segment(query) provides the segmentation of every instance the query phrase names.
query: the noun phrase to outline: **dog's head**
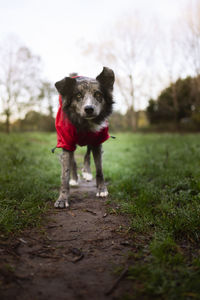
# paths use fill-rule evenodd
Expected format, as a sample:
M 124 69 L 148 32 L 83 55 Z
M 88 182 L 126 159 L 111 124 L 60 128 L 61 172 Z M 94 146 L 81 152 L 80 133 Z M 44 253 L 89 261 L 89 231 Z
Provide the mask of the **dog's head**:
M 114 73 L 110 68 L 104 67 L 102 72 L 94 79 L 82 76 L 74 78 L 70 77 L 66 77 L 60 81 L 56 82 L 55 85 L 58 91 L 62 96 L 63 106 L 62 104 L 63 111 L 65 111 L 68 116 L 76 114 L 82 119 L 87 120 L 92 120 L 98 123 L 102 120 L 106 118 L 112 111 L 113 98 L 112 95 L 114 80 Z

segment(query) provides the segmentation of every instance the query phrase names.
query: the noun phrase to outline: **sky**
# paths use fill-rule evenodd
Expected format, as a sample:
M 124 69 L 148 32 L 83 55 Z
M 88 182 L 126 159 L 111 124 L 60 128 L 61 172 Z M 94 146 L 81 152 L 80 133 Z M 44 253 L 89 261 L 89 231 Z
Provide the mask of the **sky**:
M 97 61 L 89 56 L 84 56 L 81 47 L 82 41 L 91 42 L 97 40 L 109 32 L 109 28 L 121 20 L 123 16 L 127 14 L 131 15 L 140 14 L 141 18 L 148 19 L 158 19 L 165 28 L 180 16 L 183 7 L 194 0 L 109 0 L 48 0 L 0 0 L 0 43 L 10 34 L 15 34 L 25 45 L 31 49 L 33 53 L 41 56 L 43 63 L 44 76 L 53 82 L 57 81 L 71 72 L 75 71 L 82 75 L 94 77 L 101 72 L 103 66 L 101 61 Z

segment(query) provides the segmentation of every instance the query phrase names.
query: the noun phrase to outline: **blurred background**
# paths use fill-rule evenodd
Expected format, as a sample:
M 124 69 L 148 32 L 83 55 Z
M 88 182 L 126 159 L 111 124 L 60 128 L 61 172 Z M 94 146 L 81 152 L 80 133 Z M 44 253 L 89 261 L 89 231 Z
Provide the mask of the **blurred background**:
M 8 132 L 33 131 L 55 131 L 54 121 L 58 105 L 58 96 L 53 84 L 72 72 L 91 77 L 96 77 L 101 71 L 103 66 L 107 66 L 113 69 L 116 75 L 116 81 L 114 94 L 115 102 L 115 109 L 110 121 L 111 131 L 141 131 L 146 132 L 161 131 L 200 131 L 200 0 L 117 0 L 103 0 L 99 1 L 85 0 L 59 0 L 55 1 L 49 0 L 16 0 L 0 1 L 0 131 Z

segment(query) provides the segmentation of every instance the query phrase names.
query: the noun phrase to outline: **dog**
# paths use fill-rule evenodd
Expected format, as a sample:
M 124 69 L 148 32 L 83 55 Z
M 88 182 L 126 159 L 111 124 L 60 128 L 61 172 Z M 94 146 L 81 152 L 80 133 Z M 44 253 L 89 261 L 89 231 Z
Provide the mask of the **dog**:
M 92 151 L 96 169 L 96 173 L 97 197 L 108 197 L 108 191 L 104 181 L 102 166 L 102 143 L 106 141 L 109 137 L 108 130 L 108 124 L 107 119 L 113 111 L 113 87 L 115 79 L 114 73 L 111 69 L 104 67 L 101 73 L 95 79 L 81 76 L 66 77 L 54 84 L 59 94 L 59 100 L 60 104 L 56 118 L 57 142 L 57 147 L 63 149 L 61 160 L 61 186 L 59 196 L 54 205 L 57 208 L 64 208 L 69 206 L 69 195 L 70 185 L 78 185 L 78 181 L 77 168 L 74 156 L 74 152 L 77 144 L 81 146 L 87 146 L 87 150 L 84 159 L 84 166 L 82 170 L 83 178 L 88 181 L 92 181 L 92 176 L 90 166 L 90 154 Z

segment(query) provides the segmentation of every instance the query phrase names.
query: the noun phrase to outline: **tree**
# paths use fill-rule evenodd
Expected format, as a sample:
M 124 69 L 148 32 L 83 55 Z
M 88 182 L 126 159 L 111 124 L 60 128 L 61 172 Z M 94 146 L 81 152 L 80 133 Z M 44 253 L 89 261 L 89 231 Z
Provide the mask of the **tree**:
M 160 122 L 160 114 L 159 114 L 157 101 L 151 98 L 149 101 L 149 103 L 147 107 L 147 115 L 150 123 L 152 124 L 156 124 Z
M 193 1 L 188 7 L 187 16 L 185 24 L 185 30 L 186 34 L 183 38 L 183 44 L 185 55 L 187 60 L 187 64 L 189 65 L 192 70 L 195 77 L 197 77 L 200 73 L 200 3 L 197 1 Z
M 138 104 L 144 89 L 145 60 L 150 53 L 150 48 L 148 52 L 145 50 L 147 39 L 146 29 L 143 20 L 140 21 L 136 15 L 134 16 L 126 16 L 111 29 L 108 37 L 104 36 L 103 40 L 95 44 L 89 44 L 85 47 L 84 54 L 95 54 L 98 60 L 102 62 L 103 65 L 109 64 L 115 70 L 116 78 L 116 86 L 124 101 L 124 104 L 131 117 L 131 126 L 133 131 L 137 131 L 137 121 L 136 104 Z
M 41 82 L 39 98 L 40 99 L 47 102 L 47 108 L 49 117 L 53 118 L 53 103 L 54 97 L 56 94 L 56 99 L 58 98 L 56 90 L 54 86 L 50 81 L 45 80 Z
M 193 77 L 192 86 L 193 90 L 192 92 L 195 99 L 195 103 L 194 104 L 196 108 L 196 110 L 198 106 L 200 112 L 200 96 L 199 98 L 200 90 L 200 4 L 198 0 L 194 1 L 191 2 L 193 3 L 188 4 L 188 7 L 186 16 L 184 24 L 185 26 L 184 28 L 185 34 L 180 36 L 182 36 L 182 44 L 183 52 L 185 56 L 185 68 L 189 69 L 190 73 Z
M 34 111 L 31 111 L 27 112 L 24 119 L 22 121 L 21 119 L 22 126 L 21 130 L 26 131 L 55 131 L 55 120 L 52 116 L 46 115 L 42 113 Z M 17 127 L 16 125 L 15 127 Z
M 171 122 L 175 125 L 185 119 L 189 119 L 192 120 L 194 115 L 196 115 L 199 113 L 199 109 L 196 105 L 196 96 L 200 97 L 200 92 L 198 91 L 194 92 L 194 82 L 196 82 L 197 78 L 193 78 L 189 76 L 184 79 L 179 78 L 175 83 L 170 84 L 170 86 L 164 89 L 159 95 L 157 100 L 150 99 L 148 104 L 147 111 L 148 117 L 152 125 L 153 124 Z M 174 90 L 176 90 L 177 107 L 176 118 L 174 120 Z
M 39 93 L 39 89 L 41 80 L 40 76 L 41 70 L 41 62 L 40 57 L 32 54 L 29 48 L 21 44 L 17 38 L 10 35 L 2 44 L 0 48 L 0 89 L 2 109 L 2 113 L 5 117 L 6 128 L 6 132 L 9 133 L 10 131 L 10 123 L 11 117 L 17 116 L 19 117 L 25 110 L 31 106 L 37 101 Z

